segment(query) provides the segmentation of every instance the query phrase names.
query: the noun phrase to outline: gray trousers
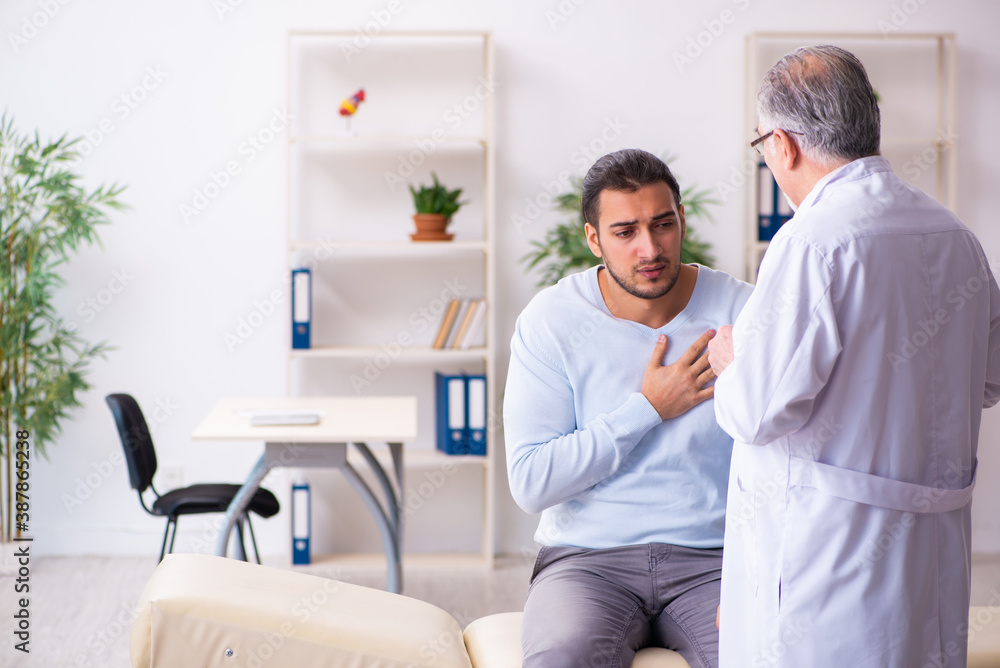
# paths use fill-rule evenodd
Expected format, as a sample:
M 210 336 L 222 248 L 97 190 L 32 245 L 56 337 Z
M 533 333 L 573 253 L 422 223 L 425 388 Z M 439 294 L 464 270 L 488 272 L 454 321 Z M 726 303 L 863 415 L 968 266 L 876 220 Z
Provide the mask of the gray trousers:
M 715 622 L 720 596 L 722 549 L 696 549 L 664 544 L 647 544 L 595 550 L 570 547 L 542 547 L 536 560 L 525 605 L 522 629 L 523 668 L 630 668 L 636 651 L 647 646 L 664 647 L 678 651 L 693 668 L 718 668 L 718 633 Z

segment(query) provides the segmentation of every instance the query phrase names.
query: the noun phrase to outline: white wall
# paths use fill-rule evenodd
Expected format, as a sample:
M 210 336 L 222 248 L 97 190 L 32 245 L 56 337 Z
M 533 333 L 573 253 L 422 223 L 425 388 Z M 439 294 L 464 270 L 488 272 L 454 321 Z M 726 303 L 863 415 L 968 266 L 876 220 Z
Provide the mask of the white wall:
M 103 247 L 83 250 L 64 271 L 69 285 L 59 294 L 59 308 L 90 340 L 105 340 L 117 348 L 91 368 L 93 387 L 49 455 L 33 469 L 32 525 L 38 554 L 149 553 L 155 549 L 162 525 L 141 513 L 122 465 L 110 456 L 121 451 L 103 395 L 127 390 L 158 420 L 156 435 L 161 466 L 180 468 L 185 483 L 244 475 L 256 457 L 256 446 L 194 444 L 187 434 L 221 396 L 271 396 L 285 393 L 286 314 L 282 307 L 233 352 L 223 341 L 284 278 L 285 152 L 282 134 L 254 156 L 241 151 L 241 143 L 273 121 L 278 126 L 285 97 L 285 31 L 290 28 L 358 28 L 397 3 L 386 0 L 334 3 L 245 1 L 219 15 L 227 0 L 149 4 L 109 0 L 60 4 L 53 0 L 7 0 L 0 11 L 0 89 L 5 107 L 23 131 L 38 128 L 43 137 L 111 128 L 81 166 L 88 183 L 121 181 L 131 208 L 101 232 Z M 493 30 L 496 39 L 499 292 L 497 308 L 500 342 L 509 341 L 514 319 L 536 290 L 517 260 L 558 216 L 546 210 L 525 228 L 514 225 L 515 216 L 533 217 L 531 205 L 562 172 L 581 174 L 593 159 L 582 146 L 602 152 L 631 145 L 679 156 L 673 166 L 682 181 L 715 188 L 743 161 L 744 36 L 754 30 L 876 31 L 895 20 L 907 31 L 955 31 L 959 47 L 959 211 L 1000 266 L 1000 232 L 992 222 L 1000 209 L 997 116 L 1000 100 L 999 4 L 992 1 L 862 0 L 809 4 L 796 0 L 628 3 L 518 0 L 488 3 L 453 0 L 400 1 L 390 29 L 484 28 Z M 991 511 L 1000 501 L 1000 410 L 985 417 L 974 519 L 976 549 L 1000 552 L 1000 515 Z M 742 192 L 716 209 L 716 225 L 699 225 L 699 234 L 713 243 L 721 268 L 743 276 Z M 514 508 L 502 485 L 498 545 L 515 553 L 530 545 L 534 519 Z M 185 224 L 178 210 L 231 159 L 243 170 L 202 213 Z M 284 551 L 286 524 L 258 522 L 258 539 L 267 551 Z M 700 33 L 714 29 L 719 33 L 690 64 L 680 69 L 674 61 Z M 85 314 L 86 300 L 105 296 L 118 271 L 128 282 L 99 312 Z M 126 117 L 118 100 L 145 81 L 149 89 Z M 185 538 L 202 537 L 203 527 L 190 525 Z M 10 36 L 24 33 L 31 38 L 15 45 Z M 727 9 L 733 20 L 716 22 Z

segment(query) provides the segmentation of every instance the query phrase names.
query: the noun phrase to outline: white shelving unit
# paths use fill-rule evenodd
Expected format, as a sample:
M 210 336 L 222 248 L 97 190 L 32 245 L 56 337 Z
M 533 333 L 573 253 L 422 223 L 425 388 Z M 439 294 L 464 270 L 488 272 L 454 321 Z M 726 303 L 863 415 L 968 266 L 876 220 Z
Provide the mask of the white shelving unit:
M 953 210 L 956 202 L 957 171 L 956 130 L 956 46 L 954 33 L 770 33 L 757 32 L 746 36 L 746 83 L 745 130 L 747 143 L 756 138 L 756 97 L 760 82 L 766 73 L 781 57 L 799 47 L 808 45 L 833 44 L 849 50 L 861 60 L 879 97 L 882 136 L 881 151 L 898 175 L 919 187 Z M 761 190 L 771 177 L 766 166 L 758 165 L 755 181 L 747 188 L 746 209 L 746 264 L 747 280 L 754 283 L 760 262 L 770 242 L 761 239 L 757 216 L 761 211 Z M 787 206 L 779 196 L 779 207 Z
M 312 349 L 291 349 L 289 335 L 288 396 L 316 394 L 375 395 L 412 394 L 418 397 L 418 440 L 405 445 L 403 559 L 446 559 L 492 567 L 495 550 L 495 429 L 487 429 L 487 456 L 446 456 L 435 450 L 434 371 L 487 374 L 487 416 L 497 415 L 495 318 L 494 163 L 492 95 L 492 44 L 489 32 L 382 32 L 360 45 L 353 31 L 299 31 L 288 33 L 288 107 L 293 125 L 287 141 L 288 184 L 287 245 L 289 269 L 310 266 L 313 276 Z M 412 199 L 407 185 L 428 184 L 434 171 L 448 188 L 462 187 L 464 204 L 448 229 L 456 235 L 452 242 L 413 242 Z M 431 346 L 449 299 L 485 297 L 488 306 L 482 344 L 467 350 L 435 350 Z M 464 483 L 439 493 L 446 501 L 428 497 L 416 484 L 437 470 L 462 471 Z M 313 490 L 313 545 L 324 534 L 324 516 L 334 517 L 340 509 L 319 507 Z M 349 124 L 338 114 L 340 103 L 362 87 L 367 95 Z M 319 547 L 318 561 L 364 559 L 366 550 L 346 549 L 331 557 Z M 421 509 L 412 522 L 404 516 L 408 497 L 420 489 Z M 471 508 L 482 511 L 478 526 L 469 527 Z M 388 453 L 372 448 L 377 457 L 388 459 Z M 439 535 L 422 541 L 427 532 Z

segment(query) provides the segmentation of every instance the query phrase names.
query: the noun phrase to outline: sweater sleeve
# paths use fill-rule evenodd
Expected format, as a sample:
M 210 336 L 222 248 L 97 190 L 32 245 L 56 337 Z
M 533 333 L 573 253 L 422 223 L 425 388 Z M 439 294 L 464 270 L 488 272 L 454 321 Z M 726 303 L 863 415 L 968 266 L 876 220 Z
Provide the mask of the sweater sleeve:
M 527 331 L 524 320 L 519 318 L 511 345 L 511 357 L 504 400 L 504 421 L 508 474 L 512 497 L 525 512 L 536 513 L 579 496 L 617 471 L 630 452 L 648 431 L 661 423 L 660 416 L 641 393 L 632 393 L 623 404 L 582 426 L 577 425 L 573 388 L 562 365 Z
M 814 249 L 801 240 L 776 237 L 762 265 L 756 288 L 734 325 L 735 360 L 717 379 L 715 387 L 715 411 L 719 425 L 739 442 L 754 445 L 765 445 L 800 429 L 811 416 L 815 400 L 826 384 L 842 350 L 831 293 L 832 271 L 825 259 Z
M 990 272 L 989 279 L 990 301 L 991 310 L 990 315 L 991 319 L 987 345 L 987 358 L 986 381 L 983 407 L 987 408 L 996 405 L 1000 399 L 1000 291 L 995 278 Z

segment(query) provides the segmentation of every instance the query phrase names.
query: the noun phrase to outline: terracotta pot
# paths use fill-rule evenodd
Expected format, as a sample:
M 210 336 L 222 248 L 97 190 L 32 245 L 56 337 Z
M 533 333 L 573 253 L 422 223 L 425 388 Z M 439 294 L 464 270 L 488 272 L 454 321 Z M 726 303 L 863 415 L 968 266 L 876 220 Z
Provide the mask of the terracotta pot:
M 413 218 L 417 231 L 416 233 L 410 235 L 413 241 L 449 241 L 453 239 L 454 235 L 444 231 L 449 221 L 441 214 L 414 214 Z

